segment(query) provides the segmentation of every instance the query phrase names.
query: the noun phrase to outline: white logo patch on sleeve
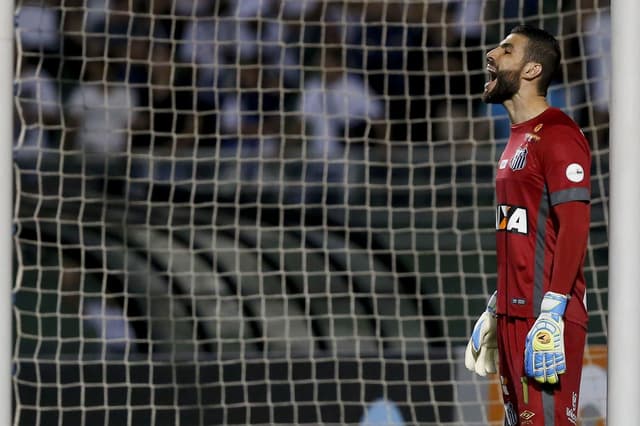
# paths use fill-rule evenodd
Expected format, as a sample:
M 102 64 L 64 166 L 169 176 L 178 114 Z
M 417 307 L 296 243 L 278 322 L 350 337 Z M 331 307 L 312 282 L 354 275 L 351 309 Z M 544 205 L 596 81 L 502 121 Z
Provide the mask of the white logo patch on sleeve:
M 581 165 L 576 163 L 573 163 L 566 167 L 566 172 L 565 172 L 567 179 L 574 183 L 578 183 L 583 180 L 585 176 L 584 171 Z

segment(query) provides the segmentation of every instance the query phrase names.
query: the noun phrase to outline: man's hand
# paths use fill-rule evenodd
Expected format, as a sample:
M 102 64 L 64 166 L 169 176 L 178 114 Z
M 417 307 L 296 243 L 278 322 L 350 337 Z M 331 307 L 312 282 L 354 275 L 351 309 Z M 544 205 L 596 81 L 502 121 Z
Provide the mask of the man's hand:
M 486 376 L 487 373 L 496 373 L 497 369 L 498 356 L 497 351 L 497 338 L 496 331 L 497 325 L 495 313 L 496 299 L 496 292 L 494 292 L 489 301 L 485 311 L 480 316 L 475 325 L 470 339 L 466 348 L 465 357 L 465 366 L 471 371 L 476 373 L 481 376 Z
M 564 345 L 564 324 L 563 317 L 567 303 L 567 296 L 552 292 L 547 292 L 543 298 L 540 315 L 527 335 L 525 347 L 525 373 L 540 383 L 556 384 L 559 380 L 558 376 L 566 372 L 566 367 Z

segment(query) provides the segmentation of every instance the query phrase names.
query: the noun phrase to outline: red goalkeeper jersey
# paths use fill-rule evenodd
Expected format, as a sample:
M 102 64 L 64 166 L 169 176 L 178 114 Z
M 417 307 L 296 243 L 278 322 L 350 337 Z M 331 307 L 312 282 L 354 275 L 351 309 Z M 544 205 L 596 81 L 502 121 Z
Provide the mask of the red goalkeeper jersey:
M 527 318 L 538 316 L 543 295 L 549 290 L 553 268 L 563 266 L 553 264 L 558 230 L 550 211 L 554 205 L 571 201 L 590 202 L 590 176 L 591 156 L 588 142 L 579 128 L 566 114 L 555 108 L 549 108 L 541 114 L 528 121 L 512 126 L 510 138 L 500 158 L 496 175 L 496 243 L 498 288 L 497 313 L 510 316 Z M 581 267 L 575 278 L 564 319 L 586 325 L 587 319 L 584 275 Z M 590 221 L 588 217 L 575 219 Z

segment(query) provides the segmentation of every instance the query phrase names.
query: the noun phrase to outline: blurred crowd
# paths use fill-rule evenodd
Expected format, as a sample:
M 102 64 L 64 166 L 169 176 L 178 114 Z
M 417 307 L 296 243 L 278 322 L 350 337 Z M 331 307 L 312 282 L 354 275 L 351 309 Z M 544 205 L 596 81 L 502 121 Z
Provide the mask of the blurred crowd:
M 151 172 L 133 169 L 131 159 L 138 155 L 194 158 L 196 150 L 212 149 L 218 162 L 225 158 L 241 160 L 242 167 L 225 175 L 223 168 L 216 169 L 217 179 L 261 180 L 261 167 L 273 159 L 289 165 L 279 178 L 291 176 L 312 192 L 313 185 L 342 187 L 353 177 L 349 165 L 355 161 L 384 165 L 428 159 L 411 159 L 406 147 L 424 145 L 445 147 L 447 161 L 468 160 L 477 141 L 492 141 L 506 136 L 504 111 L 483 106 L 479 99 L 485 79 L 484 56 L 487 48 L 499 42 L 511 26 L 527 21 L 558 33 L 564 48 L 563 68 L 550 96 L 552 104 L 567 109 L 580 124 L 591 129 L 590 139 L 604 147 L 608 135 L 609 5 L 597 0 L 492 2 L 453 0 L 449 1 L 223 0 L 17 0 L 16 151 L 18 155 L 75 152 L 97 160 L 88 174 L 145 177 Z M 180 172 L 174 165 L 165 177 L 174 179 Z M 193 167 L 186 167 L 183 176 L 193 176 Z

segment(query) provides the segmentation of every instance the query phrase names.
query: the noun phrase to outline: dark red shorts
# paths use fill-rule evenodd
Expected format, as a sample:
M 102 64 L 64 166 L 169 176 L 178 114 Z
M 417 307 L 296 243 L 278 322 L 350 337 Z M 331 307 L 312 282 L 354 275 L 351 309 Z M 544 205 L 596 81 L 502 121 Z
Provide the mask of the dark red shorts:
M 498 316 L 498 330 L 499 370 L 505 412 L 505 426 L 523 425 L 542 426 L 577 425 L 579 395 L 586 331 L 583 326 L 565 321 L 564 328 L 565 354 L 567 369 L 566 373 L 559 376 L 559 383 L 555 385 L 541 384 L 527 377 L 524 372 L 524 351 L 526 336 L 536 319 L 513 318 Z

